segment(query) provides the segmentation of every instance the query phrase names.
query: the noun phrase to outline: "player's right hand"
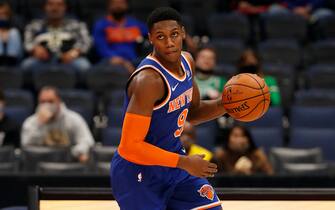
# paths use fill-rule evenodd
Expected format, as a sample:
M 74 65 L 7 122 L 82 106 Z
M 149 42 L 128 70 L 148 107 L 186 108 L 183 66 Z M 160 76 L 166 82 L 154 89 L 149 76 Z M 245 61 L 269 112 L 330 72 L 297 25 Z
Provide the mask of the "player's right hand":
M 206 155 L 193 155 L 191 156 L 180 156 L 179 161 L 177 167 L 178 167 L 185 170 L 190 174 L 197 177 L 203 177 L 201 178 L 209 177 L 213 177 L 214 175 L 217 171 L 217 165 L 213 163 L 211 163 L 203 159 Z

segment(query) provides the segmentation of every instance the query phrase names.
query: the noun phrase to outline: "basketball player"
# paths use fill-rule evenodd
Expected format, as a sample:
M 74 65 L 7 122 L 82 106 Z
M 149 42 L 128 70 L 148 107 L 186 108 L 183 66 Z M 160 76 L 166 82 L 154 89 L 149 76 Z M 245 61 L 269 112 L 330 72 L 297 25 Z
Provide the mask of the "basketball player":
M 194 79 L 194 63 L 190 54 L 182 51 L 182 47 L 185 31 L 181 23 L 180 13 L 171 8 L 158 8 L 152 12 L 148 19 L 149 39 L 153 47 L 153 52 L 144 59 L 130 78 L 126 88 L 125 111 L 121 141 L 117 152 L 114 156 L 111 166 L 111 182 L 113 194 L 122 210 L 152 210 L 221 209 L 221 204 L 211 185 L 207 182 L 206 177 L 212 177 L 217 171 L 217 165 L 204 160 L 202 155 L 187 156 L 179 138 L 183 130 L 184 124 L 187 118 L 192 124 L 197 124 L 214 119 L 226 113 L 223 107 L 221 99 L 200 102 L 199 91 Z

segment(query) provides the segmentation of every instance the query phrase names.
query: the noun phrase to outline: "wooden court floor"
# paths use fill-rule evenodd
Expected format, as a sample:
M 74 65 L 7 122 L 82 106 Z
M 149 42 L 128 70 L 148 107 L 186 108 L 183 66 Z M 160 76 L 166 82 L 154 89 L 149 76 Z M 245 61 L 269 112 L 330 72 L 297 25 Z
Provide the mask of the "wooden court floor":
M 226 210 L 301 210 L 335 210 L 335 201 L 223 201 L 223 209 Z M 86 200 L 82 201 L 46 201 L 40 201 L 40 210 L 102 210 L 119 210 L 118 204 L 114 201 L 90 201 Z

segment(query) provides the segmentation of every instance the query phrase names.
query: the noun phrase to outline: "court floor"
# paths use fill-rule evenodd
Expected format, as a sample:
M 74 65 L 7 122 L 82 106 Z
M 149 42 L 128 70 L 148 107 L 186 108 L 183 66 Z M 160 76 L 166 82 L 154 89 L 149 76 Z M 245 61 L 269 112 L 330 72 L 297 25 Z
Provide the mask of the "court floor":
M 335 210 L 335 201 L 223 201 L 223 210 L 270 210 L 295 210 L 299 209 L 308 210 Z M 114 201 L 91 201 L 87 200 L 75 201 L 52 201 L 44 200 L 40 202 L 40 210 L 60 210 L 58 209 L 67 210 L 119 210 L 118 204 Z

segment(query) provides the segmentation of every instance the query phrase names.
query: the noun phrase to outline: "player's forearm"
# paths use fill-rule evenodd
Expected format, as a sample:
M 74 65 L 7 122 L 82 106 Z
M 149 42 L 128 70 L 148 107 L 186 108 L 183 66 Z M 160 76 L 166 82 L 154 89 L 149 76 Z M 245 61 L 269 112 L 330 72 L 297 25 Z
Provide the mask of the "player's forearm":
M 188 121 L 189 121 L 193 124 L 198 124 L 215 119 L 221 116 L 226 113 L 226 111 L 223 106 L 223 104 L 221 98 L 214 100 L 201 100 L 199 104 L 199 105 L 191 107 L 190 112 L 188 117 Z

